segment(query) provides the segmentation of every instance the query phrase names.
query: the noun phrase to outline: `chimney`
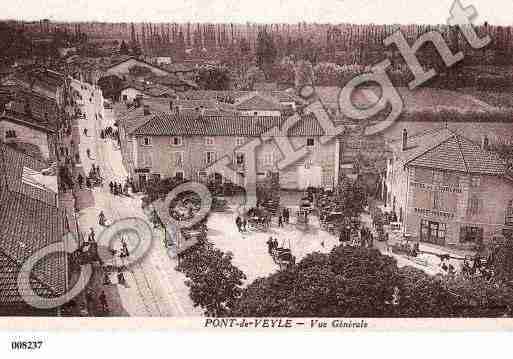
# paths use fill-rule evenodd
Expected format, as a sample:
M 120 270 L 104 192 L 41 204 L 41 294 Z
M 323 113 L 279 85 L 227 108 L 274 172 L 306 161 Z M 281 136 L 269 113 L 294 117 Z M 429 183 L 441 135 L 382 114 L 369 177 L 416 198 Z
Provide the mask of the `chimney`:
M 405 151 L 407 149 L 408 135 L 407 130 L 405 129 L 403 129 L 402 136 L 402 151 Z
M 143 107 L 143 113 L 145 116 L 150 115 L 151 112 L 150 111 L 149 105 L 145 104 Z

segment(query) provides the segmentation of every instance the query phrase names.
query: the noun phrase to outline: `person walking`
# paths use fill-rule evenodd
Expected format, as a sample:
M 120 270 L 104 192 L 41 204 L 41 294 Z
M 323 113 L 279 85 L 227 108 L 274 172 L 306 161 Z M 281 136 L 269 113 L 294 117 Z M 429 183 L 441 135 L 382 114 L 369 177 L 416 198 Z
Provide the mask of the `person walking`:
M 110 190 L 110 192 L 113 193 L 113 186 L 114 186 L 112 181 L 111 180 L 109 184 Z
M 245 216 L 242 221 L 242 227 L 244 232 L 248 231 L 247 230 L 247 220 Z
M 103 211 L 100 211 L 100 213 L 98 217 L 99 221 L 99 225 L 104 226 L 105 226 L 105 219 L 106 219 Z
M 77 178 L 77 181 L 79 185 L 79 188 L 82 189 L 83 181 L 84 181 L 83 177 L 81 173 L 80 172 Z
M 281 212 L 278 217 L 278 227 L 283 227 L 283 218 Z
M 242 233 L 242 220 L 240 216 L 237 216 L 236 220 L 235 221 L 237 227 L 240 233 L 241 231 Z
M 95 233 L 93 228 L 91 226 L 90 231 L 90 232 L 88 236 L 88 241 L 91 242 L 95 242 Z
M 266 242 L 268 247 L 268 251 L 269 255 L 272 255 L 273 249 L 273 244 L 274 244 L 272 236 L 271 238 L 270 236 L 267 242 Z
M 83 131 L 84 135 L 87 136 L 87 130 L 88 132 L 87 128 L 84 128 Z

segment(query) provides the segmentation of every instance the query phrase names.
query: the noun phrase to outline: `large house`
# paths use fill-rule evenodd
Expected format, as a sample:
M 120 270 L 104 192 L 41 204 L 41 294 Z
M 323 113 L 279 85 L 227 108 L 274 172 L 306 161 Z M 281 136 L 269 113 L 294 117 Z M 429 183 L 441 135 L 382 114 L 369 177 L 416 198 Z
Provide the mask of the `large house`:
M 37 252 L 50 245 L 57 244 L 64 249 L 66 244 L 62 239 L 69 227 L 64 212 L 58 207 L 57 194 L 57 178 L 53 170 L 48 168 L 48 164 L 10 148 L 5 145 L 0 145 L 0 239 L 0 273 L 0 315 L 18 315 L 22 316 L 43 315 L 59 315 L 59 308 L 39 309 L 29 305 L 23 300 L 23 295 L 31 295 L 22 288 L 18 287 L 17 280 L 24 263 Z M 67 255 L 63 252 L 58 252 L 39 260 L 30 274 L 30 283 L 37 296 L 44 297 L 57 297 L 63 295 L 69 287 Z
M 494 152 L 488 150 L 488 140 L 478 143 L 472 141 L 463 136 L 444 127 L 412 136 L 405 129 L 401 139 L 390 142 L 392 154 L 388 160 L 384 193 L 387 207 L 395 212 L 403 227 L 404 233 L 425 242 L 429 242 L 440 245 L 456 245 L 462 247 L 479 245 L 513 227 L 513 176 L 509 173 L 505 162 Z
M 325 134 L 315 115 L 311 113 L 300 116 L 300 120 L 287 131 L 287 139 L 295 149 L 304 147 L 306 151 L 305 155 L 284 168 L 278 168 L 277 163 L 284 158 L 275 140 L 265 141 L 256 147 L 254 161 L 249 157 L 253 154 L 244 146 L 270 130 L 280 128 L 288 118 L 275 116 L 243 116 L 233 113 L 211 115 L 199 113 L 178 113 L 171 111 L 152 113 L 150 106 L 145 106 L 142 111 L 125 117 L 126 126 L 122 125 L 126 140 L 120 144 L 130 150 L 123 152 L 129 159 L 130 176 L 143 187 L 149 181 L 169 177 L 180 177 L 203 182 L 213 177 L 217 181 L 231 182 L 243 186 L 263 180 L 272 174 L 278 175 L 281 188 L 303 189 L 309 186 L 321 186 L 333 188 L 337 183 L 338 175 L 338 151 L 339 141 L 335 140 L 322 144 L 320 138 Z M 229 157 L 233 172 L 214 171 L 210 167 L 224 157 Z M 256 168 L 249 168 L 252 162 Z

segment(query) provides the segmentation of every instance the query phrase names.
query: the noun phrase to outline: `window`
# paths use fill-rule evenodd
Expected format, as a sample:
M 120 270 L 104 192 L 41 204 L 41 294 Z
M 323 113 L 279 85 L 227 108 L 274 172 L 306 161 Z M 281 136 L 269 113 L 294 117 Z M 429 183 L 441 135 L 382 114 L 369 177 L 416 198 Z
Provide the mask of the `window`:
M 205 145 L 209 146 L 214 145 L 214 138 L 212 137 L 205 137 Z
M 147 137 L 145 137 L 144 136 L 143 141 L 144 146 L 151 146 L 151 138 Z
M 483 239 L 483 230 L 481 227 L 475 226 L 462 226 L 460 229 L 460 243 L 481 243 Z
M 209 151 L 205 152 L 205 161 L 207 165 L 213 164 L 216 160 L 216 153 L 212 151 Z
M 124 100 L 122 101 L 127 101 L 127 95 L 123 95 L 122 99 Z
M 236 159 L 235 163 L 238 165 L 244 165 L 245 159 L 244 153 L 238 152 L 237 154 L 236 152 L 235 161 Z
M 157 183 L 159 182 L 161 177 L 160 174 L 152 174 L 152 179 L 153 183 Z
M 436 210 L 441 210 L 441 198 L 440 193 L 435 191 L 434 193 L 433 191 L 433 209 Z
M 255 115 L 253 116 L 257 116 L 258 114 L 258 112 L 256 110 L 253 114 Z
M 243 137 L 238 137 L 236 140 L 236 146 L 243 146 L 245 142 L 245 138 Z
M 479 213 L 479 198 L 474 193 L 469 199 L 469 203 L 467 211 L 467 214 L 471 216 L 476 215 Z
M 434 170 L 433 173 L 433 183 L 436 184 L 442 184 L 444 180 L 444 173 L 440 171 Z
M 182 167 L 183 165 L 184 159 L 184 152 L 180 152 L 173 152 L 172 155 L 172 165 L 175 167 Z
M 273 153 L 265 153 L 263 157 L 263 161 L 264 165 L 269 166 L 273 165 Z
M 480 185 L 480 178 L 478 177 L 471 177 L 471 182 L 470 180 L 471 187 L 479 187 Z
M 178 179 L 183 180 L 184 178 L 184 172 L 182 171 L 176 171 L 175 173 L 175 177 Z
M 171 145 L 174 146 L 182 146 L 182 137 L 176 136 L 171 138 Z
M 513 225 L 513 200 L 510 200 L 506 209 L 505 217 L 505 224 L 509 225 Z
M 152 156 L 150 152 L 147 152 L 142 154 L 142 166 L 145 167 L 152 167 Z
M 314 138 L 307 138 L 307 142 L 306 145 L 310 147 L 314 146 Z
M 7 130 L 5 134 L 6 138 L 14 138 L 16 137 L 16 133 L 15 130 Z

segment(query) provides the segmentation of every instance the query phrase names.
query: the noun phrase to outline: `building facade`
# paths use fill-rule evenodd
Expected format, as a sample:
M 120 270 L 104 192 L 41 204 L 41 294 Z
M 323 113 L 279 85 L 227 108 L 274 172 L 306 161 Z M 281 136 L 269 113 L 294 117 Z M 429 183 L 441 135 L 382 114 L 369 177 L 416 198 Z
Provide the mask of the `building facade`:
M 452 245 L 462 247 L 472 247 L 484 244 L 513 226 L 513 178 L 507 169 L 506 163 L 495 153 L 487 149 L 487 141 L 481 144 L 473 142 L 451 130 L 445 128 L 434 131 L 429 131 L 419 135 L 409 137 L 405 129 L 402 140 L 391 142 L 392 156 L 388 159 L 385 186 L 387 208 L 393 211 L 403 226 L 404 233 L 425 242 L 441 245 Z
M 332 189 L 337 183 L 338 173 L 338 143 L 336 139 L 323 144 L 320 139 L 324 132 L 313 114 L 302 116 L 300 122 L 288 132 L 287 139 L 294 149 L 304 148 L 304 155 L 286 166 L 279 165 L 284 158 L 277 140 L 260 141 L 260 136 L 269 130 L 283 124 L 286 119 L 279 117 L 219 116 L 184 115 L 161 113 L 153 116 L 129 135 L 133 169 L 130 174 L 142 187 L 149 181 L 175 176 L 202 182 L 212 179 L 222 182 L 231 182 L 244 187 L 251 183 L 257 183 L 273 174 L 279 176 L 280 187 L 290 189 L 303 189 L 310 186 L 321 186 Z M 216 162 L 227 157 L 231 170 L 212 169 Z M 258 146 L 249 146 L 253 141 L 258 141 Z

